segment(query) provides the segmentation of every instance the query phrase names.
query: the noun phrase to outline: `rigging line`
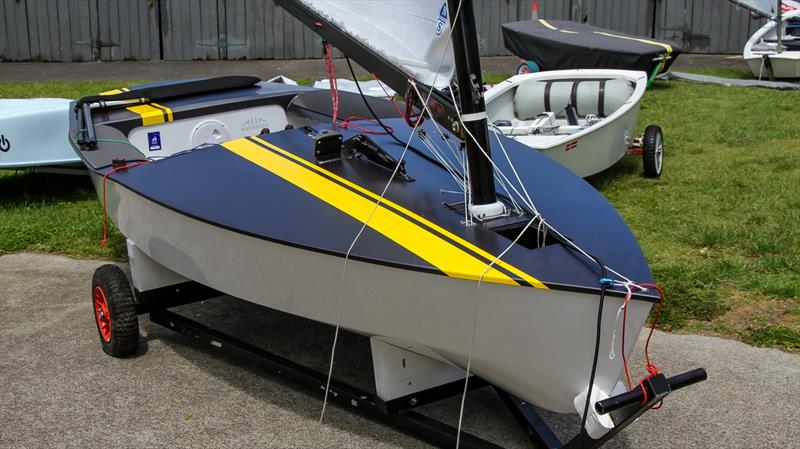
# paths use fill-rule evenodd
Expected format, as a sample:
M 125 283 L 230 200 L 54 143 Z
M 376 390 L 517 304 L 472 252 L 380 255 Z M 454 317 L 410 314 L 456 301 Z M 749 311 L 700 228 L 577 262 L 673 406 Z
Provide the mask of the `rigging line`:
M 335 352 L 340 326 L 341 314 L 344 292 L 344 284 L 348 260 L 353 248 L 360 237 L 363 233 L 374 214 L 377 210 L 393 180 L 401 167 L 407 151 L 411 146 L 411 142 L 418 127 L 421 121 L 417 121 L 413 127 L 395 168 L 385 186 L 375 205 L 350 245 L 344 259 L 341 280 L 339 300 L 337 306 L 337 317 L 334 336 L 334 340 L 332 344 L 329 367 L 324 396 L 323 405 L 320 416 L 319 423 L 321 425 L 323 421 L 327 403 L 334 362 Z M 451 36 L 452 38 L 453 27 L 451 26 L 448 35 L 448 45 L 445 45 L 431 85 L 435 85 L 437 79 L 448 48 L 452 43 Z M 431 88 L 423 104 L 427 104 L 433 92 L 433 88 Z M 459 1 L 455 16 L 457 18 L 461 9 L 462 1 Z M 359 86 L 359 91 L 363 100 L 368 103 L 363 93 Z
M 594 257 L 584 250 L 571 240 L 566 238 L 559 230 L 552 226 L 548 225 L 548 228 L 558 236 L 559 236 L 562 241 L 575 249 L 589 259 L 594 259 Z M 502 173 L 497 165 L 495 164 L 475 138 L 464 125 L 459 112 L 457 111 L 460 122 L 466 133 L 473 141 L 484 156 L 489 160 L 493 167 Z M 616 275 L 626 282 L 632 282 L 629 278 L 623 275 L 610 267 L 604 267 L 609 271 Z M 536 215 L 540 215 L 532 203 L 528 206 L 532 208 Z M 522 183 L 521 186 L 523 190 L 529 198 L 527 190 Z M 512 189 L 520 196 L 519 192 L 514 189 L 512 184 Z M 454 102 L 455 98 L 452 92 L 450 92 Z
M 437 158 L 443 160 L 443 163 L 451 167 L 458 165 L 460 165 L 460 161 L 457 160 L 455 164 L 451 161 L 449 156 L 429 137 L 426 137 L 430 145 L 426 145 L 430 151 L 438 153 Z M 425 134 L 420 133 L 420 138 Z M 451 169 L 455 172 L 455 167 Z
M 522 182 L 520 177 L 509 157 L 507 152 L 498 133 L 502 134 L 498 127 L 493 124 L 489 124 L 495 131 L 495 136 L 502 151 L 516 179 L 526 196 L 534 211 L 536 211 L 535 206 L 533 206 L 533 202 L 524 185 Z
M 479 278 L 476 290 L 475 300 L 473 312 L 472 329 L 470 345 L 468 354 L 467 365 L 465 371 L 464 386 L 460 406 L 457 430 L 456 449 L 459 449 L 463 417 L 465 405 L 465 400 L 468 389 L 468 385 L 470 374 L 471 364 L 474 350 L 475 338 L 477 331 L 478 309 L 480 301 L 480 290 L 485 274 L 513 247 L 532 224 L 537 217 L 533 217 L 528 221 L 526 225 L 508 247 L 507 247 L 487 265 Z
M 458 186 L 463 190 L 464 188 L 462 184 L 463 180 L 459 177 L 455 169 L 451 167 L 448 161 L 443 159 L 443 155 L 439 154 L 439 150 L 432 147 L 433 143 L 429 141 L 429 138 L 423 134 L 419 134 L 420 139 L 423 143 L 431 152 L 443 165 L 447 169 L 448 173 L 452 176 Z
M 596 262 L 600 269 L 602 275 L 600 286 L 601 286 L 596 323 L 596 330 L 594 352 L 593 359 L 586 396 L 580 430 L 584 432 L 591 400 L 591 395 L 594 385 L 600 349 L 602 326 L 602 318 L 605 299 L 606 285 L 602 280 L 607 277 L 606 267 L 598 257 L 594 256 L 589 256 Z
M 423 142 L 428 149 L 451 173 L 457 173 L 455 168 L 450 160 L 427 135 L 426 133 L 420 131 L 419 136 L 420 140 Z
M 325 414 L 332 375 L 336 346 L 340 329 L 342 308 L 347 265 L 351 254 L 354 247 L 378 209 L 388 189 L 402 166 L 403 161 L 419 123 L 417 122 L 409 135 L 409 139 L 405 146 L 389 179 L 383 189 L 378 199 L 375 203 L 370 213 L 348 248 L 344 260 L 341 276 L 339 300 L 337 306 L 337 313 L 333 344 L 332 345 L 329 368 L 327 378 L 322 410 L 319 420 L 319 424 L 322 424 Z
M 461 113 L 456 110 L 458 118 L 462 128 L 473 141 L 484 156 L 490 163 L 495 171 L 508 182 L 509 185 L 528 207 L 532 208 L 534 216 L 539 214 L 532 201 L 529 203 L 525 202 L 525 198 L 516 189 L 510 181 L 477 141 L 477 140 L 469 131 L 466 127 L 461 117 Z M 453 101 L 455 102 L 455 98 L 451 89 L 450 94 Z M 526 195 L 529 196 L 526 191 Z M 523 186 L 522 185 L 524 191 L 524 184 Z
M 382 127 L 393 140 L 401 146 L 407 145 L 394 134 L 394 130 L 383 122 L 374 111 L 369 103 L 366 96 L 361 89 L 360 84 L 355 75 L 354 70 L 348 56 L 345 54 L 345 58 L 352 77 L 359 93 L 368 110 L 377 123 Z M 440 162 L 429 156 L 424 152 L 411 145 L 409 149 L 419 156 L 427 160 L 437 166 L 441 166 Z
M 472 226 L 473 224 L 472 218 L 469 212 L 470 205 L 471 201 L 471 185 L 469 175 L 469 164 L 468 159 L 466 156 L 466 152 L 462 150 L 462 158 L 464 165 L 465 182 L 464 197 L 464 206 L 465 220 L 464 222 L 466 226 Z

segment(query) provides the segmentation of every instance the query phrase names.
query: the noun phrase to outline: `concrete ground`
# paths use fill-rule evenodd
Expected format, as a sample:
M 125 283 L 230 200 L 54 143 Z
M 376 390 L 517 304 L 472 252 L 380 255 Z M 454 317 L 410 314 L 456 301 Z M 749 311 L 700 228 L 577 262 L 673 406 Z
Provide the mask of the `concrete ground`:
M 294 78 L 322 79 L 326 76 L 323 60 L 256 60 L 254 61 L 166 61 L 132 62 L 66 63 L 28 63 L 12 62 L 0 63 L 0 82 L 11 81 L 75 81 L 162 80 L 230 75 L 254 75 L 266 79 L 281 74 Z M 673 65 L 672 70 L 678 71 L 688 68 L 710 67 L 747 69 L 747 65 L 740 55 L 712 55 L 686 54 L 680 56 Z M 515 57 L 482 57 L 482 68 L 485 73 L 506 73 L 514 71 L 520 60 Z M 350 75 L 344 60 L 336 60 L 336 73 L 343 77 Z M 368 74 L 359 69 L 357 73 L 361 76 Z
M 142 351 L 130 359 L 114 359 L 101 352 L 90 305 L 89 286 L 93 270 L 104 262 L 31 254 L 11 254 L 0 258 L 0 448 L 163 448 L 199 447 L 240 448 L 328 447 L 369 448 L 427 447 L 418 440 L 338 407 L 329 407 L 323 427 L 317 424 L 322 400 L 260 371 L 253 363 L 233 361 L 202 349 L 186 338 L 141 319 Z M 800 356 L 717 338 L 656 332 L 651 348 L 655 361 L 665 372 L 674 373 L 698 366 L 708 369 L 709 381 L 671 394 L 660 411 L 650 412 L 606 446 L 612 448 L 797 448 L 800 438 Z M 326 369 L 332 328 L 225 298 L 183 307 L 183 312 L 201 321 L 211 323 L 269 349 L 319 369 Z M 490 391 L 475 391 L 468 396 L 464 429 L 493 439 L 509 447 L 526 447 L 526 438 Z M 357 384 L 369 383 L 367 348 L 362 337 L 344 335 L 338 348 L 335 375 Z M 428 415 L 451 422 L 457 418 L 458 397 L 426 408 Z M 577 428 L 577 418 L 549 413 L 545 415 L 563 438 Z M 641 353 L 631 363 L 641 373 Z

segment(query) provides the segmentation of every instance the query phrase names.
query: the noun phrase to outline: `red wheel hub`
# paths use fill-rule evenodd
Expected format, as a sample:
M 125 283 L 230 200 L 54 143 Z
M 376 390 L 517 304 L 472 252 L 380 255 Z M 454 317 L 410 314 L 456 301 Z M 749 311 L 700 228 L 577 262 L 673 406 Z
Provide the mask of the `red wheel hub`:
M 100 286 L 96 286 L 94 292 L 94 297 L 93 299 L 95 316 L 101 337 L 105 342 L 109 342 L 111 339 L 111 320 L 108 306 L 104 292 Z

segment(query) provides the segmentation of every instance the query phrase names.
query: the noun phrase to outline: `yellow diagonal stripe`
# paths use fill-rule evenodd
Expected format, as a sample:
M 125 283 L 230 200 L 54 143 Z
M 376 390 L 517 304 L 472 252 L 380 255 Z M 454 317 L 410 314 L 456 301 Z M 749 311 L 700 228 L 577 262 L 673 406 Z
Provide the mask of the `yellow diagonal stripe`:
M 381 203 L 394 209 L 408 216 L 432 229 L 441 235 L 446 237 L 454 241 L 460 245 L 489 260 L 494 260 L 495 256 L 419 215 L 388 199 L 382 198 Z M 253 139 L 266 146 L 294 160 L 312 170 L 322 173 L 355 190 L 368 196 L 376 201 L 380 199 L 380 196 L 368 190 L 314 164 L 266 141 L 257 137 L 253 137 Z M 497 260 L 496 265 L 507 270 L 525 281 L 530 285 L 539 288 L 547 288 L 542 282 L 519 269 L 501 260 Z M 486 266 L 482 261 L 483 266 L 476 277 L 477 278 Z
M 486 267 L 485 263 L 470 255 L 451 243 L 410 220 L 383 206 L 375 207 L 375 203 L 359 194 L 311 170 L 245 139 L 241 139 L 221 144 L 225 148 L 276 175 L 361 222 L 368 222 L 369 227 L 410 251 L 451 277 L 466 279 L 477 280 Z M 490 269 L 484 277 L 484 281 L 513 285 L 518 285 L 513 279 L 498 270 Z
M 538 19 L 541 24 L 550 29 L 554 30 L 558 30 L 558 28 L 552 25 L 544 19 Z
M 672 48 L 670 45 L 660 42 L 650 40 L 641 38 L 637 38 L 625 36 L 617 35 L 610 33 L 595 31 L 594 33 L 610 37 L 619 38 L 619 39 L 637 41 L 643 43 L 663 47 L 666 51 L 668 57 L 672 52 Z

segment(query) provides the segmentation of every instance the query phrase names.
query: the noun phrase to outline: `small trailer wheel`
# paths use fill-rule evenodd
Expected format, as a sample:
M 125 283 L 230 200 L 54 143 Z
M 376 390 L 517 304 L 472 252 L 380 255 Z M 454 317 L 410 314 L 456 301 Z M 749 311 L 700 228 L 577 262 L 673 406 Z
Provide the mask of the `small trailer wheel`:
M 650 178 L 655 178 L 661 175 L 663 168 L 663 164 L 664 142 L 662 129 L 657 125 L 650 124 L 645 130 L 642 140 L 642 152 L 644 175 Z
M 103 351 L 114 357 L 124 357 L 136 353 L 139 337 L 139 330 L 136 303 L 126 276 L 118 266 L 111 264 L 107 264 L 96 269 L 92 281 L 92 300 L 95 319 Z
M 540 71 L 539 65 L 532 61 L 527 60 L 521 62 L 516 69 L 516 74 L 518 75 L 531 73 L 535 73 Z

